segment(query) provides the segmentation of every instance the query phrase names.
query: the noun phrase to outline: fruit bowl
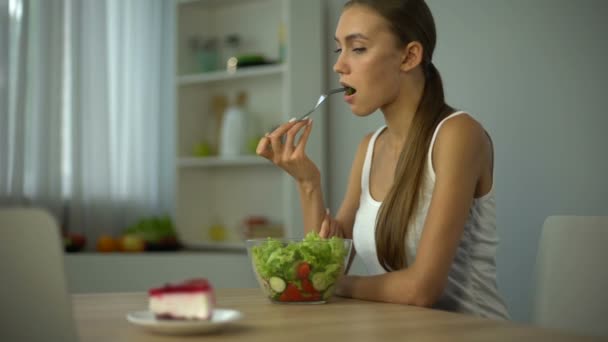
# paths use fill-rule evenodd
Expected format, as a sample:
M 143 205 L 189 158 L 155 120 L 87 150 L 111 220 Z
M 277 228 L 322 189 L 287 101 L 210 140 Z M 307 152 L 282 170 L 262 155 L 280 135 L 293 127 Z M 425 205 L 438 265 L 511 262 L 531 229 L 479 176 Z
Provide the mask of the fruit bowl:
M 275 303 L 302 303 L 315 304 L 325 303 L 333 296 L 336 281 L 343 275 L 351 253 L 352 240 L 335 237 L 324 239 L 313 233 L 309 233 L 303 240 L 293 239 L 276 239 L 272 238 L 247 240 L 246 244 L 249 257 L 258 282 L 265 296 Z

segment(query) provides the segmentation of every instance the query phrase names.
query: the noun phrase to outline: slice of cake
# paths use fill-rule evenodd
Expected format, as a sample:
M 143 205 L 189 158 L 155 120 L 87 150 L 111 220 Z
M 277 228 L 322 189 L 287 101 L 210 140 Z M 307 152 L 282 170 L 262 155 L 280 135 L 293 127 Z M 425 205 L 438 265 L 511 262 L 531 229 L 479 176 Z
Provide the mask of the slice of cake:
M 149 310 L 153 313 L 160 319 L 193 319 L 206 320 L 210 319 L 215 303 L 215 299 L 213 290 L 209 282 L 205 279 L 193 279 L 177 284 L 167 284 L 158 288 L 149 289 Z

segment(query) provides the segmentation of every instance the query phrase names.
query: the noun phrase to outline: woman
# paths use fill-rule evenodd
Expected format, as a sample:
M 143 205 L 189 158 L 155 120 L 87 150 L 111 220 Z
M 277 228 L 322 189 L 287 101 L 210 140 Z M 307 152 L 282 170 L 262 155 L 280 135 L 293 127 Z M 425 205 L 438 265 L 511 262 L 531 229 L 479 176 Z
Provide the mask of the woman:
M 351 88 L 354 94 L 344 96 L 355 116 L 367 116 L 380 108 L 387 125 L 364 137 L 356 153 L 345 198 L 335 218 L 324 207 L 318 169 L 305 154 L 306 143 L 312 129 L 312 120 L 290 121 L 261 139 L 256 152 L 291 174 L 298 184 L 307 231 L 319 231 L 323 237 L 338 235 L 353 239 L 356 252 L 367 266 L 370 276 L 346 276 L 341 279 L 336 290 L 338 295 L 367 300 L 407 304 L 470 313 L 489 318 L 508 318 L 507 310 L 497 291 L 495 266 L 496 238 L 493 184 L 493 150 L 491 140 L 481 125 L 467 113 L 454 110 L 445 103 L 441 78 L 432 61 L 436 40 L 435 24 L 429 9 L 423 0 L 353 0 L 346 3 L 336 30 L 337 60 L 333 69 L 339 74 L 341 85 Z

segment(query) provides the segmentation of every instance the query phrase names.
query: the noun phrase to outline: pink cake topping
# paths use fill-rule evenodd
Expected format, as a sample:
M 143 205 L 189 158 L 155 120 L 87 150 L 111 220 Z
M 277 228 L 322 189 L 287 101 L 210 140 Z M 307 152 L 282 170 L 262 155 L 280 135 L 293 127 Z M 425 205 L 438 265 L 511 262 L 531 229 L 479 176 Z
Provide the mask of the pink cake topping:
M 169 293 L 186 293 L 207 292 L 211 292 L 212 288 L 210 284 L 207 279 L 201 278 L 195 278 L 180 283 L 174 284 L 165 284 L 163 287 L 153 288 L 148 291 L 149 296 L 157 296 Z

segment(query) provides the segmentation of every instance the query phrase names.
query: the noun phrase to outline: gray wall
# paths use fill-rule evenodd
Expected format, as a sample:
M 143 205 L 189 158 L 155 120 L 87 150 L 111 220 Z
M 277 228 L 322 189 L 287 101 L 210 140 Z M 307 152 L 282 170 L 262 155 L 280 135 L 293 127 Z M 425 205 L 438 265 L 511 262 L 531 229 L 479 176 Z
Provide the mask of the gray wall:
M 604 62 L 608 53 L 607 25 L 608 1 L 602 0 L 457 0 L 427 0 L 435 16 L 438 32 L 438 45 L 435 56 L 435 63 L 443 75 L 448 101 L 452 105 L 469 111 L 483 123 L 494 139 L 496 156 L 495 185 L 497 196 L 499 234 L 501 241 L 498 257 L 499 285 L 515 321 L 530 321 L 532 312 L 534 265 L 541 226 L 547 216 L 555 214 L 608 215 L 608 161 L 606 157 L 608 118 L 605 102 L 608 67 Z M 335 99 L 329 103 L 329 189 L 330 207 L 335 213 L 341 202 L 355 149 L 362 136 L 383 123 L 381 114 L 358 120 L 341 100 Z M 337 85 L 337 77 L 330 68 L 336 57 L 332 54 L 333 34 L 344 0 L 327 1 L 328 11 L 328 85 Z

